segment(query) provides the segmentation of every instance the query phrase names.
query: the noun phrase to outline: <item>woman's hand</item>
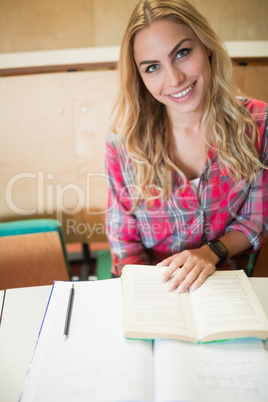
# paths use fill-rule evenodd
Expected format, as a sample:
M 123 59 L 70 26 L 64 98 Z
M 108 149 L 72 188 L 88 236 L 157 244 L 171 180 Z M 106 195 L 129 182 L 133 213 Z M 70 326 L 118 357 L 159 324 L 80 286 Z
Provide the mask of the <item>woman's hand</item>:
M 182 293 L 188 289 L 194 290 L 201 286 L 208 276 L 214 273 L 216 267 L 214 266 L 218 263 L 219 259 L 216 254 L 212 251 L 208 245 L 205 245 L 198 249 L 186 250 L 169 257 L 156 265 L 161 266 L 168 266 L 162 277 L 162 282 L 167 282 L 175 271 L 178 270 L 170 281 L 168 289 L 172 291 L 178 288 L 179 293 Z

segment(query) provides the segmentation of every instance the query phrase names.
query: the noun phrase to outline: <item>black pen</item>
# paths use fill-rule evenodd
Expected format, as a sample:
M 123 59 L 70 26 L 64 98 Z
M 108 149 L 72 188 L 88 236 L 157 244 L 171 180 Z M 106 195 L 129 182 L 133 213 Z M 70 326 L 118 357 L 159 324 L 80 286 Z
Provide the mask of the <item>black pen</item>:
M 64 339 L 67 339 L 69 335 L 70 321 L 71 321 L 72 309 L 74 297 L 74 284 L 73 284 L 70 290 L 68 305 L 66 313 L 66 316 L 64 330 Z

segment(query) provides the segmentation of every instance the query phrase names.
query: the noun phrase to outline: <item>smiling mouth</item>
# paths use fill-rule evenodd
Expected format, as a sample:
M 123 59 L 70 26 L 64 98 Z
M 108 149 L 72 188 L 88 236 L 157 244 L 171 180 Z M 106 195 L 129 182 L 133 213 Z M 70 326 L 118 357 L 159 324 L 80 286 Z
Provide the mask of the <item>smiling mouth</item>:
M 177 94 L 170 95 L 170 97 L 175 98 L 181 98 L 187 95 L 193 88 L 195 83 L 193 84 L 183 91 L 181 92 L 175 93 Z

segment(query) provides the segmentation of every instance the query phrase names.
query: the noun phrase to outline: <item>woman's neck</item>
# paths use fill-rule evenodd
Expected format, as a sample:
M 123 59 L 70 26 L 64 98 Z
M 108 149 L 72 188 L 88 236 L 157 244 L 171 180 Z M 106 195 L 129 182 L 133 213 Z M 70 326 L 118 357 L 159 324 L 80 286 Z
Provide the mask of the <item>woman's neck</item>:
M 200 177 L 205 165 L 207 153 L 206 132 L 205 127 L 201 125 L 201 119 L 196 115 L 192 114 L 193 120 L 189 121 L 189 119 L 171 119 L 171 126 L 173 134 L 173 154 L 174 162 L 189 180 Z
M 173 109 L 168 108 L 167 111 L 169 119 L 170 119 L 171 125 L 174 129 L 174 130 L 182 132 L 197 132 L 201 131 L 203 112 L 184 113 L 180 113 L 176 111 Z

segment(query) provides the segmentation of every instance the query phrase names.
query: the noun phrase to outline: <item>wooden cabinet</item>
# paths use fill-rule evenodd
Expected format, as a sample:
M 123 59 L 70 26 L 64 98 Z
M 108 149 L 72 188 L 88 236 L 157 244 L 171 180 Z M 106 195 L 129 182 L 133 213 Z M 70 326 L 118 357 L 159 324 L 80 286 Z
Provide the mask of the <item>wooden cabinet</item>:
M 259 65 L 236 65 L 234 68 L 235 76 L 237 84 L 242 94 L 253 98 L 260 99 L 268 103 L 268 64 L 263 63 Z
M 104 222 L 107 199 L 107 183 L 104 171 L 104 142 L 110 126 L 109 120 L 117 89 L 117 71 L 91 71 L 67 73 L 41 74 L 0 78 L 0 156 L 1 170 L 0 183 L 1 193 L 6 195 L 0 198 L 0 220 L 25 219 L 31 217 L 51 217 L 56 218 L 63 223 L 66 240 L 70 242 L 102 241 L 106 239 Z

